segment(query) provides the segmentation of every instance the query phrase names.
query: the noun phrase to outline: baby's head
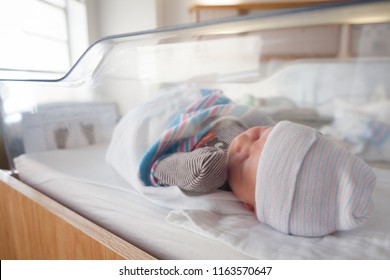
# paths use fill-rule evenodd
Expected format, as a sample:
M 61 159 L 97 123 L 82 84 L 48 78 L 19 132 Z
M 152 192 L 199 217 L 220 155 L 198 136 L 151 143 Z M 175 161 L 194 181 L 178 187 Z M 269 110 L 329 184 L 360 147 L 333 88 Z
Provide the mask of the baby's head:
M 365 222 L 373 210 L 372 195 L 375 184 L 375 176 L 373 172 L 364 161 L 356 157 L 322 135 L 314 129 L 287 121 L 283 121 L 272 127 L 257 127 L 251 128 L 236 137 L 228 149 L 229 173 L 229 182 L 232 190 L 248 209 L 255 211 L 259 221 L 263 222 L 284 233 L 302 236 L 322 236 L 338 230 L 346 230 L 354 228 Z

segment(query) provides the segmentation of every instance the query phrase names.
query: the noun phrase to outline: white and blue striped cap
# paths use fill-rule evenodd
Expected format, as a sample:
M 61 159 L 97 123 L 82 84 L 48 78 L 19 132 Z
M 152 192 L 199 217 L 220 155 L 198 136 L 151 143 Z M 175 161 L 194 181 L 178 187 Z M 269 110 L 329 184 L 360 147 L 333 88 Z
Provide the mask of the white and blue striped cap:
M 258 220 L 286 234 L 311 237 L 327 235 L 338 230 L 347 230 L 355 228 L 365 222 L 373 210 L 372 194 L 376 181 L 375 175 L 370 167 L 363 161 L 312 128 L 286 121 L 282 121 L 275 125 L 264 146 L 258 165 L 256 185 L 256 213 Z

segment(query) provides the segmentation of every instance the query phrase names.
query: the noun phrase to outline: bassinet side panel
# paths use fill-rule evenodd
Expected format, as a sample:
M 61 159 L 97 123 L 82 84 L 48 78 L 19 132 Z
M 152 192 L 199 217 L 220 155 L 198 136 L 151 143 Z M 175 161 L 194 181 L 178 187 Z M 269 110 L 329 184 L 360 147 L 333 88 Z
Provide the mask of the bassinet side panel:
M 136 247 L 88 220 L 27 185 L 8 175 L 4 171 L 0 171 L 0 259 L 153 259 L 153 257 Z

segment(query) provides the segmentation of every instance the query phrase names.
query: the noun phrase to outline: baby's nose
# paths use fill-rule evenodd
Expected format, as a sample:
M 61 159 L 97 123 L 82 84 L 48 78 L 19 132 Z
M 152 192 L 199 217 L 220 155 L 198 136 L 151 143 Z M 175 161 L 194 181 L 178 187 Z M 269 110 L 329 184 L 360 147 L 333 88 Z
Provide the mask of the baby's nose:
M 236 151 L 239 152 L 244 152 L 249 148 L 252 141 L 250 137 L 247 135 L 243 133 L 243 134 L 238 135 L 235 141 Z

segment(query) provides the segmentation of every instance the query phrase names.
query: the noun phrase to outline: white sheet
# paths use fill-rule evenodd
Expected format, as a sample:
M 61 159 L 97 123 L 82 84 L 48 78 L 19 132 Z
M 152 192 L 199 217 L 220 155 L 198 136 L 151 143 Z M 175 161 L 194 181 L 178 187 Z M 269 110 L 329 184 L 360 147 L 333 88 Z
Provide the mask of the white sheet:
M 160 259 L 251 259 L 251 258 L 224 244 L 191 232 L 166 222 L 166 217 L 169 213 L 169 209 L 158 206 L 146 199 L 113 171 L 111 167 L 105 162 L 106 145 L 100 145 L 77 150 L 61 150 L 25 155 L 15 158 L 16 167 L 22 180 L 68 207 L 156 257 Z
M 390 259 L 390 190 L 390 170 L 375 169 L 378 185 L 374 194 L 376 208 L 368 223 L 353 231 L 341 232 L 321 238 L 303 238 L 284 235 L 264 225 L 258 223 L 255 217 L 246 215 L 224 215 L 204 210 L 169 210 L 153 203 L 144 197 L 121 178 L 104 162 L 105 146 L 97 146 L 86 149 L 48 152 L 36 154 L 24 155 L 16 159 L 16 165 L 22 179 L 43 192 L 53 197 L 71 208 L 159 258 L 168 259 L 239 259 L 248 258 L 271 259 Z

